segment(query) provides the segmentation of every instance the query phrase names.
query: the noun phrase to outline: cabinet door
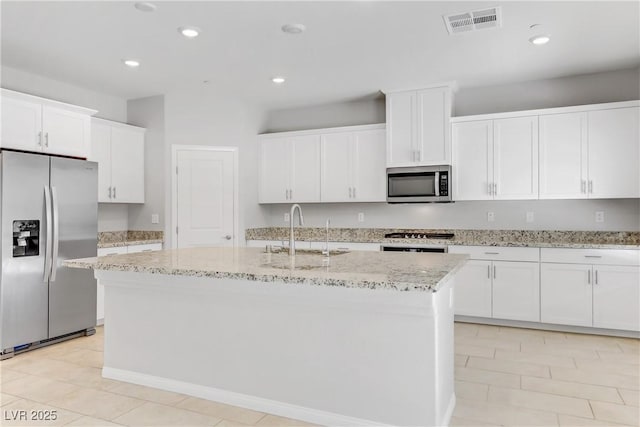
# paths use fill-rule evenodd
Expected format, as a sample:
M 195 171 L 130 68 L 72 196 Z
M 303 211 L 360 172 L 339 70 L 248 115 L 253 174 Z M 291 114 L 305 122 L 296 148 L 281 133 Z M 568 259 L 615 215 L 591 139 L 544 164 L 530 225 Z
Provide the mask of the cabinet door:
M 10 148 L 34 152 L 39 152 L 43 150 L 42 119 L 42 108 L 41 104 L 10 98 L 12 97 L 2 96 L 1 111 L 1 137 L 0 146 L 3 148 Z
M 111 126 L 105 124 L 93 122 L 91 128 L 91 139 L 89 160 L 93 161 L 98 163 L 98 202 L 111 202 L 111 157 Z
M 540 322 L 540 294 L 539 263 L 525 262 L 494 261 L 492 267 L 493 285 L 492 289 L 493 301 L 493 307 L 492 314 L 494 318 Z
M 318 202 L 321 200 L 320 187 L 320 159 L 321 155 L 320 150 L 320 135 L 310 135 L 292 138 L 292 146 L 293 168 L 292 168 L 290 192 L 292 201 L 299 202 Z
M 567 199 L 586 198 L 587 162 L 587 142 L 586 138 L 587 126 L 587 113 L 568 113 L 564 114 L 543 115 L 539 117 L 539 149 L 540 153 L 539 164 L 540 184 L 539 193 L 540 199 Z
M 494 199 L 512 200 L 517 199 L 538 199 L 538 118 L 534 116 L 494 120 L 493 125 L 493 165 Z
M 86 115 L 48 106 L 43 106 L 43 112 L 44 152 L 52 154 L 58 154 L 83 158 L 87 157 L 89 149 L 90 127 L 90 117 Z
M 290 141 L 285 138 L 268 138 L 260 141 L 260 178 L 259 197 L 260 203 L 284 203 L 289 201 L 291 157 L 291 152 Z
M 421 90 L 416 93 L 416 122 L 417 136 L 415 146 L 417 151 L 416 156 L 417 163 L 423 165 L 437 165 L 450 164 L 451 159 L 450 154 L 450 125 L 451 103 L 450 88 L 434 88 L 430 89 Z
M 640 198 L 640 144 L 639 121 L 640 108 L 636 107 L 593 111 L 588 113 L 588 152 L 589 198 Z
M 112 201 L 119 203 L 144 203 L 144 133 L 115 127 L 111 128 L 111 171 Z
M 492 150 L 493 130 L 492 121 L 475 121 L 469 122 L 454 123 L 452 127 L 453 133 L 453 161 L 452 166 L 454 178 L 454 200 L 487 200 L 493 198 L 490 189 L 493 157 Z
M 416 103 L 415 92 L 411 91 L 407 92 L 400 92 L 388 94 L 386 98 L 387 148 L 387 167 L 415 165 L 416 161 L 416 148 L 414 143 L 416 130 L 415 127 Z
M 545 323 L 584 326 L 592 326 L 592 287 L 591 283 L 592 269 L 591 265 L 575 264 L 540 263 L 541 273 L 541 321 Z
M 461 315 L 491 318 L 492 312 L 491 270 L 491 261 L 469 260 L 455 276 L 454 295 L 454 299 L 455 315 Z
M 353 133 L 339 133 L 325 134 L 321 136 L 321 142 L 322 158 L 321 165 L 322 169 L 321 174 L 321 198 L 322 202 L 349 202 L 353 200 L 352 167 L 352 142 L 354 137 Z
M 386 176 L 385 129 L 355 132 L 354 137 L 352 155 L 352 170 L 353 200 L 361 202 L 382 202 L 386 201 Z
M 634 266 L 616 266 L 600 265 L 594 267 L 593 306 L 593 327 L 640 331 L 640 267 Z

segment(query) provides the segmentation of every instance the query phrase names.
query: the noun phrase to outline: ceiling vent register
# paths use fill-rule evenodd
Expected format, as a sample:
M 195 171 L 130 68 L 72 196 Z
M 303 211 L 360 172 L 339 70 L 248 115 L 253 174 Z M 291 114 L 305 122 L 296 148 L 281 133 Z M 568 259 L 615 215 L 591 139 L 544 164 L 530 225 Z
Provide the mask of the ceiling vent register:
M 449 34 L 453 34 L 473 31 L 490 28 L 498 28 L 502 27 L 501 14 L 501 7 L 494 7 L 491 8 L 462 13 L 459 13 L 443 16 Z

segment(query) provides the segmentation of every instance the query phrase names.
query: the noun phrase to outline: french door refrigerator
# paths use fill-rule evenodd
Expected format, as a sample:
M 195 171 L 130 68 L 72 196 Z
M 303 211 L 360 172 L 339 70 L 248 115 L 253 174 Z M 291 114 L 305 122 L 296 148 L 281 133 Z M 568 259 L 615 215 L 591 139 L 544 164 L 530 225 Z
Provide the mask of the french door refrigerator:
M 95 333 L 96 317 L 96 283 L 92 270 L 71 269 L 62 265 L 65 259 L 92 257 L 97 255 L 97 163 L 80 160 L 8 151 L 1 151 L 0 156 L 0 215 L 2 230 L 0 285 L 0 359 L 11 357 L 16 353 L 77 335 L 89 335 Z

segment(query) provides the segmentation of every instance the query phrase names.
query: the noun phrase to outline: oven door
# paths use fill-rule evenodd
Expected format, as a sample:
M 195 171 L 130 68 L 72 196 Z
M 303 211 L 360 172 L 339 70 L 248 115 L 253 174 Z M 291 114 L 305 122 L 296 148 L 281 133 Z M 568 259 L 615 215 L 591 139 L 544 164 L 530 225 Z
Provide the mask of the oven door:
M 450 167 L 446 166 L 423 166 L 425 167 L 402 168 L 391 168 L 387 169 L 387 203 L 417 203 L 440 202 L 451 202 L 450 191 L 445 191 L 441 193 L 442 188 L 441 183 L 441 174 L 446 175 L 448 185 L 448 180 Z M 448 169 L 443 171 L 443 168 Z

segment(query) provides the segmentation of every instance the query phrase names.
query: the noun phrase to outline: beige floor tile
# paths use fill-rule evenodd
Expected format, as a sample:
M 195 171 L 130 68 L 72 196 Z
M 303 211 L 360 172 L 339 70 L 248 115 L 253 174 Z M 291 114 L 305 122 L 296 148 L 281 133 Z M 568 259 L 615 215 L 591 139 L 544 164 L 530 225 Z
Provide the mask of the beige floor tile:
M 98 368 L 76 366 L 75 370 L 67 374 L 58 376 L 59 379 L 84 387 L 108 391 L 109 390 L 124 383 L 108 379 L 102 377 L 102 370 Z
M 56 398 L 80 389 L 80 387 L 72 384 L 40 377 L 28 375 L 28 376 L 7 383 L 2 386 L 3 392 L 26 399 L 43 403 L 48 403 Z
M 632 354 L 624 353 L 614 353 L 603 351 L 598 351 L 599 359 L 604 361 L 618 363 L 622 363 L 636 365 L 640 365 L 640 356 Z
M 605 373 L 601 373 L 576 369 L 555 367 L 551 367 L 551 376 L 553 379 L 587 384 L 599 385 L 636 390 L 640 390 L 640 381 L 637 377 L 617 374 Z
M 455 379 L 461 381 L 473 382 L 490 385 L 495 385 L 505 387 L 520 388 L 520 376 L 512 374 L 477 369 L 462 367 L 455 367 Z
M 640 392 L 636 390 L 618 389 L 619 392 L 625 404 L 632 406 L 640 407 Z
M 520 426 L 558 426 L 557 416 L 555 413 L 533 410 L 525 408 L 520 408 L 497 403 L 489 403 L 462 399 L 458 399 L 454 413 L 454 417 L 486 423 L 501 425 Z
M 513 340 L 507 340 L 499 338 L 473 337 L 468 337 L 463 340 L 465 345 L 470 345 L 478 347 L 484 347 L 492 349 L 498 349 L 514 351 L 520 351 L 520 342 Z
M 145 401 L 94 389 L 83 388 L 75 392 L 70 393 L 53 400 L 51 404 L 68 410 L 73 411 L 90 416 L 108 420 L 112 420 L 142 405 Z
M 535 333 L 537 331 L 525 330 L 521 330 L 527 332 L 517 333 L 509 329 L 501 330 L 500 328 L 484 329 L 480 328 L 477 337 L 484 338 L 501 339 L 501 340 L 521 343 L 525 342 L 533 344 L 544 344 L 544 337 Z
M 480 423 L 479 421 L 468 420 L 456 417 L 452 417 L 449 426 L 452 427 L 495 427 L 499 425 L 497 424 Z
M 8 369 L 7 368 L 3 369 L 2 370 L 0 366 L 0 384 L 4 384 L 6 382 L 13 381 L 13 380 L 21 378 L 27 375 L 27 374 L 21 372 Z
M 257 426 L 283 427 L 293 427 L 300 426 L 298 427 L 317 426 L 314 424 L 308 423 L 301 421 L 283 417 L 272 415 L 267 415 L 255 424 Z
M 8 404 L 17 400 L 20 400 L 20 397 L 15 396 L 2 392 L 0 392 L 0 406 L 4 406 Z
M 472 345 L 460 344 L 455 344 L 455 354 L 482 357 L 488 358 L 492 358 L 495 352 L 494 348 L 481 347 Z
M 252 425 L 240 423 L 228 420 L 223 420 L 219 423 L 215 425 L 217 426 L 214 427 L 248 427 Z
M 636 344 L 631 344 L 619 343 L 619 346 L 625 354 L 629 354 L 633 355 L 640 356 L 640 347 Z
M 478 335 L 479 325 L 475 324 L 464 323 L 456 322 L 454 325 L 454 331 L 455 337 L 459 338 L 464 337 L 474 337 Z
M 551 344 L 548 345 L 544 344 L 531 343 L 523 342 L 521 345 L 521 351 L 528 353 L 535 353 L 577 358 L 586 359 L 599 359 L 599 356 L 596 350 L 583 348 L 575 348 L 562 346 Z
M 102 368 L 103 366 L 103 355 L 102 351 L 98 351 L 82 348 L 70 352 L 54 355 L 49 357 L 53 359 L 60 360 L 78 365 L 87 367 Z
M 562 413 L 587 418 L 593 417 L 588 400 L 524 390 L 520 390 L 491 386 L 489 389 L 488 402 L 500 403 L 532 409 L 557 413 Z
M 575 348 L 586 348 L 606 351 L 615 352 L 622 352 L 618 344 L 619 342 L 616 338 L 608 336 L 604 336 L 584 334 L 579 334 L 567 333 L 564 339 L 557 337 L 549 337 L 545 338 L 545 344 L 554 344 L 567 346 Z
M 2 426 L 60 426 L 65 425 L 83 416 L 77 413 L 53 406 L 31 401 L 24 399 L 20 399 L 2 407 Z
M 532 377 L 522 376 L 521 381 L 521 389 L 571 397 L 596 400 L 622 404 L 623 402 L 616 388 L 610 387 L 579 383 Z
M 455 354 L 454 356 L 455 358 L 454 363 L 455 361 L 455 366 L 457 366 L 464 367 L 466 364 L 468 360 L 469 356 L 465 355 Z
M 63 378 L 71 374 L 78 369 L 77 365 L 58 360 L 51 359 L 35 356 L 32 354 L 26 358 L 19 354 L 6 362 L 14 362 L 10 369 L 33 375 L 50 377 L 53 378 Z
M 153 388 L 127 383 L 121 383 L 109 388 L 110 392 L 162 404 L 169 405 L 174 405 L 188 397 L 189 396 Z
M 213 426 L 219 423 L 220 419 L 191 411 L 170 406 L 147 402 L 142 405 L 114 419 L 114 422 L 130 426 Z
M 621 425 L 619 424 L 614 424 L 610 422 L 606 422 L 593 419 L 589 419 L 572 416 L 563 414 L 558 414 L 560 426 L 565 427 L 612 427 Z
M 82 417 L 75 420 L 68 424 L 66 426 L 83 427 L 115 427 L 122 426 L 122 424 L 118 424 L 108 421 L 97 418 L 90 417 L 86 416 L 82 416 Z
M 497 349 L 493 358 L 503 360 L 511 360 L 511 361 L 528 363 L 546 366 L 553 366 L 574 368 L 576 367 L 573 357 L 557 356 L 549 354 L 524 352 L 516 351 L 518 352 Z
M 618 362 L 611 362 L 599 360 L 587 360 L 577 359 L 576 362 L 577 369 L 587 370 L 585 371 L 603 372 L 626 375 L 640 377 L 640 365 L 635 365 Z
M 522 375 L 526 375 L 546 378 L 550 378 L 550 372 L 548 367 L 536 364 L 507 360 L 488 359 L 476 357 L 470 357 L 466 367 L 473 368 Z
M 611 403 L 591 401 L 591 406 L 596 419 L 598 420 L 607 421 L 634 426 L 640 425 L 640 410 L 638 407 L 619 405 Z
M 219 418 L 246 424 L 253 424 L 265 416 L 264 413 L 208 400 L 191 397 L 188 397 L 175 405 L 176 407 L 186 409 L 208 415 Z
M 487 401 L 488 393 L 489 386 L 485 384 L 474 383 L 470 382 L 460 381 L 455 381 L 454 389 L 456 398 L 459 398 L 473 400 Z

